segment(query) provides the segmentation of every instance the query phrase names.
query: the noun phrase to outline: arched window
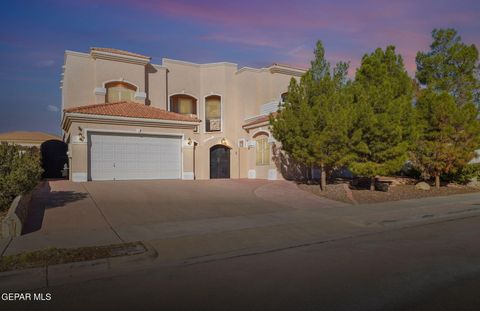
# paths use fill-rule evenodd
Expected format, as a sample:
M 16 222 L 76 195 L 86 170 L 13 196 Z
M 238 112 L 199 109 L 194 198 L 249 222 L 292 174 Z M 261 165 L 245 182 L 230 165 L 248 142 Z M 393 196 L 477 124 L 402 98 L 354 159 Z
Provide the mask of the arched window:
M 180 95 L 174 95 L 170 97 L 170 111 L 182 114 L 192 114 L 196 115 L 197 113 L 197 99 L 191 96 L 182 94 Z
M 205 98 L 205 124 L 207 132 L 212 132 L 221 131 L 221 127 L 222 123 L 221 117 L 222 113 L 221 108 L 221 97 L 216 95 L 212 95 Z
M 285 103 L 286 100 L 288 95 L 288 92 L 285 92 L 281 94 L 281 103 Z
M 133 101 L 135 96 L 136 88 L 132 85 L 127 83 L 121 82 L 110 82 L 105 85 L 106 91 L 106 102 L 109 103 L 125 101 Z
M 254 138 L 256 142 L 256 164 L 257 166 L 268 165 L 270 164 L 270 145 L 268 142 L 268 135 L 262 132 L 255 135 Z

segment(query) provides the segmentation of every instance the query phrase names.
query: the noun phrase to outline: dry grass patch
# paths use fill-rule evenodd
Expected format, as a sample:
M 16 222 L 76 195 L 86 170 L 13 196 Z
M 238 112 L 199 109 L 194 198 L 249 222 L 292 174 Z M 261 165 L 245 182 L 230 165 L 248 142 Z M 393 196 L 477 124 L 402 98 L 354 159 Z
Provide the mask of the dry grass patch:
M 71 248 L 48 248 L 40 250 L 13 255 L 3 256 L 0 259 L 0 272 L 14 270 L 47 266 L 52 265 L 93 260 L 105 258 L 134 255 L 146 252 L 146 247 L 140 242 L 128 243 L 93 247 Z

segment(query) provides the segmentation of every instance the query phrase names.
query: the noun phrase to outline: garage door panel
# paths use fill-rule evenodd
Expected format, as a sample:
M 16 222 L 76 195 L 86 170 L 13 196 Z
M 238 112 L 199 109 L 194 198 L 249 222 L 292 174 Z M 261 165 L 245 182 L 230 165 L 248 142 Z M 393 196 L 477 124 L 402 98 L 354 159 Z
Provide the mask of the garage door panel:
M 176 179 L 180 178 L 181 166 L 181 137 L 167 136 L 132 135 L 92 133 L 89 138 L 90 150 L 90 178 L 93 180 L 119 180 L 142 179 Z

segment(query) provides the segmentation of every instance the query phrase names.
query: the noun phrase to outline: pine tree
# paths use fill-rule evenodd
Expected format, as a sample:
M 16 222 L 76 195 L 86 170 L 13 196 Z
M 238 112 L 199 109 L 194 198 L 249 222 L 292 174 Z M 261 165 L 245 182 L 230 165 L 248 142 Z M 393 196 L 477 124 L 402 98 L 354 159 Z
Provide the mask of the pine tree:
M 309 78 L 303 76 L 299 84 L 294 78 L 291 79 L 287 97 L 281 106 L 278 114 L 275 118 L 272 114 L 270 121 L 272 128 L 272 133 L 276 140 L 281 142 L 281 147 L 291 158 L 300 163 L 309 167 L 315 164 L 315 160 L 311 141 L 314 128 L 314 116 L 312 113 L 312 105 L 308 98 L 306 87 L 309 83 L 304 80 Z
M 430 51 L 417 53 L 417 78 L 424 88 L 420 92 L 416 108 L 418 123 L 421 127 L 421 134 L 416 141 L 412 156 L 415 164 L 423 173 L 425 177 L 434 176 L 436 187 L 440 188 L 440 175 L 454 173 L 466 165 L 474 156 L 475 151 L 480 145 L 480 130 L 478 105 L 479 101 L 480 86 L 478 78 L 478 51 L 474 45 L 469 46 L 463 43 L 454 29 L 435 29 L 432 33 L 433 40 Z
M 371 177 L 371 190 L 374 190 L 375 176 L 380 175 L 388 175 L 398 172 L 407 159 L 407 153 L 411 145 L 411 141 L 415 131 L 412 102 L 413 96 L 413 84 L 404 67 L 402 57 L 396 54 L 394 46 L 388 46 L 384 51 L 379 48 L 372 53 L 363 57 L 360 68 L 356 72 L 354 87 L 356 115 L 355 130 L 352 135 L 352 141 L 354 158 L 349 167 L 354 174 Z
M 346 164 L 349 153 L 348 145 L 349 141 L 347 136 L 352 124 L 352 114 L 351 97 L 348 92 L 350 85 L 347 80 L 348 63 L 340 63 L 336 65 L 332 74 L 329 63 L 325 58 L 325 53 L 322 43 L 318 41 L 314 52 L 315 58 L 311 63 L 311 68 L 302 77 L 298 84 L 293 78 L 290 84 L 286 101 L 280 109 L 277 117 L 271 120 L 273 136 L 282 143 L 282 149 L 294 159 L 308 166 L 316 165 L 321 168 L 321 189 L 325 191 L 327 170 Z
M 470 102 L 474 102 L 478 106 L 480 101 L 479 82 L 478 76 L 479 72 L 479 67 L 478 62 L 479 52 L 474 44 L 468 45 L 462 42 L 462 39 L 454 29 L 434 29 L 432 32 L 433 41 L 428 52 L 418 52 L 416 58 L 417 70 L 416 77 L 421 84 L 429 87 L 433 90 L 439 92 L 446 92 L 453 96 L 457 105 L 463 105 Z
M 421 134 L 415 145 L 416 147 L 413 156 L 414 163 L 420 168 L 422 172 L 428 176 L 434 176 L 436 187 L 440 188 L 440 175 L 454 173 L 459 169 L 465 166 L 474 156 L 474 151 L 480 143 L 480 124 L 477 118 L 478 112 L 476 107 L 471 103 L 460 106 L 455 103 L 455 97 L 445 92 L 437 92 L 429 88 L 423 90 L 417 102 L 416 108 L 418 116 L 418 123 L 421 128 Z

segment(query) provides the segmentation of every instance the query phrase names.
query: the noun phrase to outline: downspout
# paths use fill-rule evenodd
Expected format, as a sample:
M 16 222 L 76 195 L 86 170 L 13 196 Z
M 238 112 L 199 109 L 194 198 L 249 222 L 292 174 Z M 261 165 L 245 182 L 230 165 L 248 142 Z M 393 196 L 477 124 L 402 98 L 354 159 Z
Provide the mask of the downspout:
M 196 180 L 196 145 L 194 141 L 193 146 L 193 179 Z

